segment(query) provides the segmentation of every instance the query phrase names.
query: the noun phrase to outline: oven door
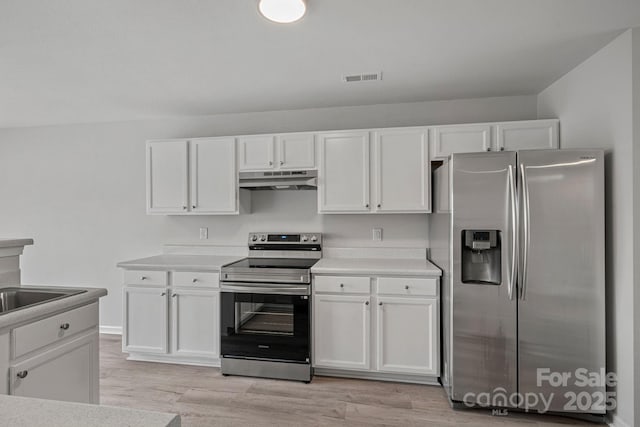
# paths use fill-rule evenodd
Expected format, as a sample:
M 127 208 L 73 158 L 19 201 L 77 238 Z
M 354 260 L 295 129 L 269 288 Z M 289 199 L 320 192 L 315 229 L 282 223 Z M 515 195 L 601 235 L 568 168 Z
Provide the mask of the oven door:
M 252 291 L 243 287 L 223 285 L 221 295 L 221 356 L 226 357 L 234 357 L 290 361 L 309 363 L 310 357 L 310 295 L 260 293 L 260 290 Z

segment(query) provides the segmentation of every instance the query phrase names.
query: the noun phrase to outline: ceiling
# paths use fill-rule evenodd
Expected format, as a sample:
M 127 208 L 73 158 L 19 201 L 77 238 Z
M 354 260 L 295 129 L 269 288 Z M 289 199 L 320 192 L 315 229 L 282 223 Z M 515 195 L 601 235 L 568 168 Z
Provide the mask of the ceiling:
M 403 102 L 529 94 L 537 93 L 606 44 L 624 29 L 640 25 L 640 0 L 308 0 L 308 13 L 300 22 L 288 25 L 272 24 L 257 13 L 257 0 L 0 0 L 0 127 L 128 120 L 162 117 Z M 342 83 L 342 75 L 383 71 L 382 82 Z

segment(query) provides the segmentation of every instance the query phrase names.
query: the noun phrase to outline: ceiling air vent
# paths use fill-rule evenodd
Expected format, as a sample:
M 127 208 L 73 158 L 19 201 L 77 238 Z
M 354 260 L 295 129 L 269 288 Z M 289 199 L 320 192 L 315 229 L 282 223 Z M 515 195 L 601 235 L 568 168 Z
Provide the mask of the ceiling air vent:
M 378 81 L 382 80 L 382 72 L 377 73 L 369 73 L 359 74 L 347 75 L 343 76 L 342 81 L 348 83 L 357 82 L 374 81 Z

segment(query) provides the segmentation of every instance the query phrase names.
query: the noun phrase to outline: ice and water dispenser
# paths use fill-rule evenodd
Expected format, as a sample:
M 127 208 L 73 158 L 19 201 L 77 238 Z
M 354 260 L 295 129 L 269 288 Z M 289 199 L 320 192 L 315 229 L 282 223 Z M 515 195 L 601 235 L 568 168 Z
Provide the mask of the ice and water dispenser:
M 499 230 L 462 230 L 462 273 L 461 278 L 463 283 L 472 284 L 501 285 L 501 234 Z

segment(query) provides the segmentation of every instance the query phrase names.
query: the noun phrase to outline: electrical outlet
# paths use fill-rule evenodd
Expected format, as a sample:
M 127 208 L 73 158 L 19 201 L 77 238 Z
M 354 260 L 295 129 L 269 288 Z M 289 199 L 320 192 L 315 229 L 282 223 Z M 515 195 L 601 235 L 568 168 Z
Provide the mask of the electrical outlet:
M 201 240 L 209 239 L 208 238 L 208 228 L 206 227 L 201 227 L 199 230 L 199 236 Z
M 382 241 L 382 228 L 373 228 L 372 231 L 372 237 L 373 241 Z

